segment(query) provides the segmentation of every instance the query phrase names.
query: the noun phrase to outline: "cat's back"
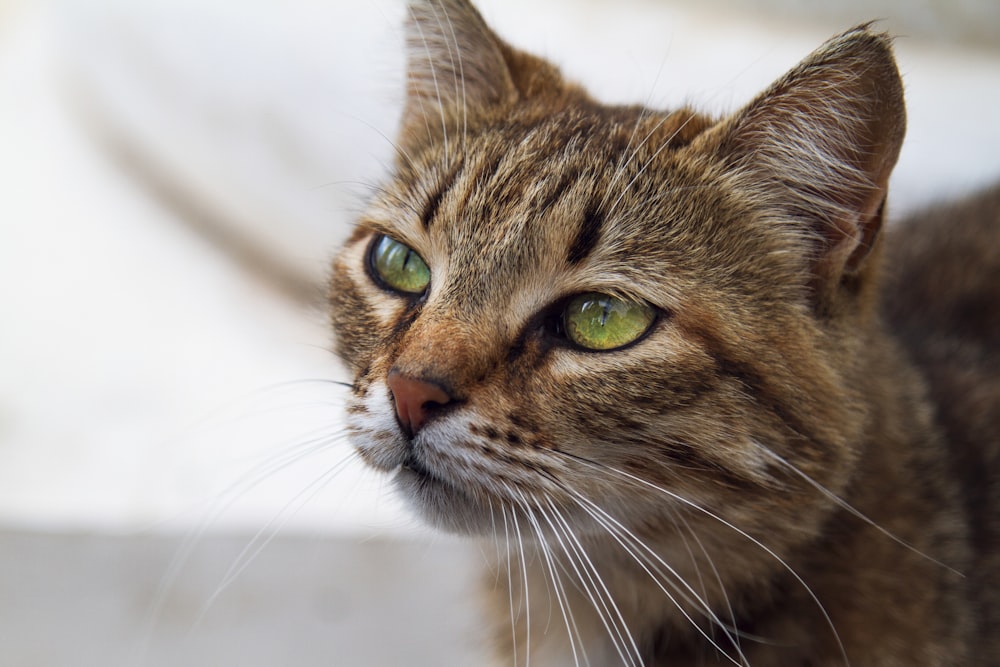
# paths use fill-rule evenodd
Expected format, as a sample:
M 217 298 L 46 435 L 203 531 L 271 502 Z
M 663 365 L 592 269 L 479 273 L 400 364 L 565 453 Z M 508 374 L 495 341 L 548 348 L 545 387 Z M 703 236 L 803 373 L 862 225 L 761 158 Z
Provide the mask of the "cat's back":
M 976 556 L 973 571 L 966 573 L 974 596 L 980 598 L 979 620 L 983 629 L 1000 627 L 1000 183 L 966 199 L 929 209 L 891 228 L 887 239 L 886 288 L 883 294 L 883 308 L 888 321 L 928 380 L 930 396 L 953 457 L 955 480 L 964 499 Z M 985 641 L 994 643 L 993 651 L 1000 651 L 1000 640 L 987 631 Z

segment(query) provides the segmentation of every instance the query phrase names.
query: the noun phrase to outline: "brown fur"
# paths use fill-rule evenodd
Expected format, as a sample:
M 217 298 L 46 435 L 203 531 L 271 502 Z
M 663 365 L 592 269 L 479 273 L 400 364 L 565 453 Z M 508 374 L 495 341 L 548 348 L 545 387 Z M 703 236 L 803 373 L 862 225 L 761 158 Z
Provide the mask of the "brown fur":
M 993 664 L 997 661 L 996 538 L 998 413 L 998 195 L 954 216 L 980 254 L 973 263 L 960 242 L 938 259 L 941 214 L 900 229 L 888 254 L 881 238 L 887 183 L 905 131 L 902 90 L 888 39 L 862 26 L 831 40 L 740 112 L 718 121 L 691 112 L 600 106 L 546 63 L 505 45 L 464 0 L 430 0 L 411 7 L 408 92 L 395 173 L 378 193 L 334 264 L 330 306 L 340 354 L 357 373 L 348 412 L 356 449 L 369 464 L 391 473 L 417 512 L 438 526 L 497 539 L 500 553 L 490 588 L 501 664 L 588 664 L 911 665 Z M 652 331 L 634 345 L 604 353 L 574 349 L 554 325 L 566 297 L 591 290 L 646 301 L 660 312 Z M 418 252 L 432 270 L 430 288 L 416 298 L 393 293 L 373 281 L 365 259 L 371 240 L 383 233 Z M 451 399 L 426 405 L 428 423 L 412 436 L 396 420 L 389 372 L 432 385 Z M 879 310 L 881 255 L 890 257 L 887 317 Z

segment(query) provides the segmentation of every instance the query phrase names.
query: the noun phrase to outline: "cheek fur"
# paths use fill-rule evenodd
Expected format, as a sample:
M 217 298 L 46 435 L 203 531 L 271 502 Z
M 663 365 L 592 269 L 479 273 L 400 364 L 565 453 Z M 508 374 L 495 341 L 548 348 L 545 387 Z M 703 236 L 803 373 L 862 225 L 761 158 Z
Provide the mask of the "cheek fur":
M 387 389 L 383 383 L 369 384 L 362 392 L 356 392 L 347 406 L 347 424 L 352 442 L 356 450 L 369 465 L 385 472 L 390 472 L 398 468 L 405 460 L 407 445 L 397 423 Z

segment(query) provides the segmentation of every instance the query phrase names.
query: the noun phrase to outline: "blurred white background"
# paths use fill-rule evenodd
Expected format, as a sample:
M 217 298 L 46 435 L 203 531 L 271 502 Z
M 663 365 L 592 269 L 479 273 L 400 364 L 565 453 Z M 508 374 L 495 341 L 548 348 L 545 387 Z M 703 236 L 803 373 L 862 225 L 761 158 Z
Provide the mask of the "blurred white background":
M 0 665 L 400 665 L 480 664 L 475 615 L 469 611 L 477 550 L 428 535 L 410 520 L 383 483 L 354 462 L 339 433 L 340 369 L 331 357 L 324 313 L 314 300 L 330 256 L 390 156 L 402 85 L 401 2 L 162 0 L 0 0 Z M 894 34 L 909 103 L 909 134 L 893 183 L 893 216 L 1000 177 L 1000 6 L 990 0 L 955 2 L 849 2 L 836 4 L 764 0 L 755 3 L 643 0 L 483 0 L 486 19 L 513 43 L 551 58 L 607 102 L 641 102 L 667 108 L 689 103 L 715 113 L 734 109 L 836 32 L 873 17 Z

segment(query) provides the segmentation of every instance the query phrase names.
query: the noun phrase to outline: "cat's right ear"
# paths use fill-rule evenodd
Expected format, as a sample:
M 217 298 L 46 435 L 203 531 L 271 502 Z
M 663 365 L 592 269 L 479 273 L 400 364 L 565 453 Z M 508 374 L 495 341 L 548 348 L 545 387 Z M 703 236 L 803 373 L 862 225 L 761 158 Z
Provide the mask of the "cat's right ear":
M 565 87 L 557 69 L 544 61 L 514 49 L 502 40 L 490 29 L 476 9 L 466 0 L 420 0 L 409 3 L 406 27 L 407 80 L 401 137 L 402 143 L 447 140 L 450 128 L 464 128 L 484 116 L 532 96 L 557 94 Z

